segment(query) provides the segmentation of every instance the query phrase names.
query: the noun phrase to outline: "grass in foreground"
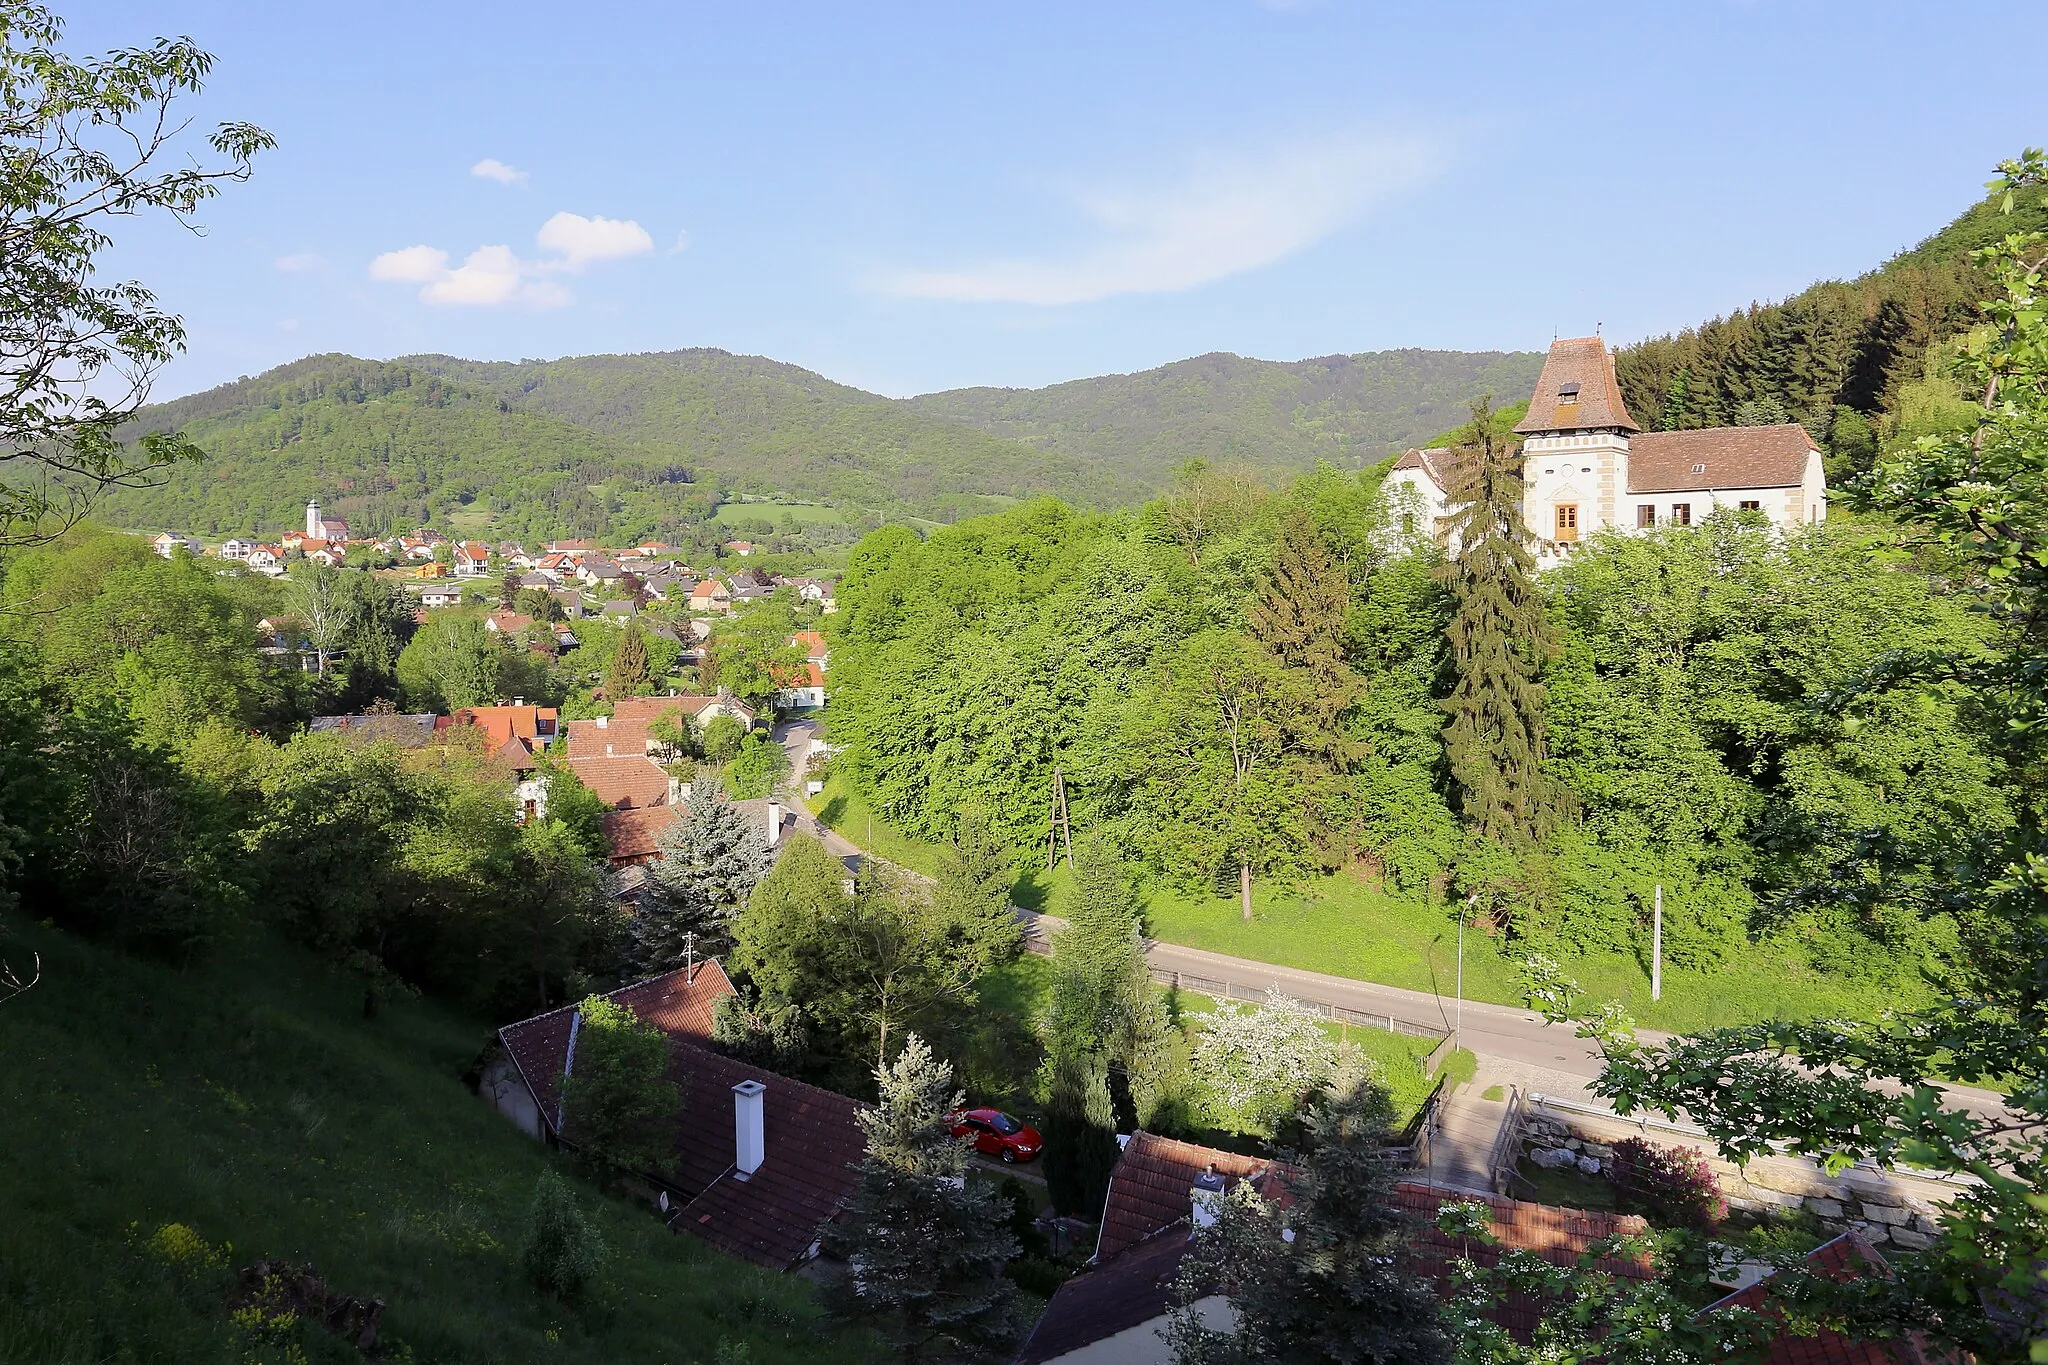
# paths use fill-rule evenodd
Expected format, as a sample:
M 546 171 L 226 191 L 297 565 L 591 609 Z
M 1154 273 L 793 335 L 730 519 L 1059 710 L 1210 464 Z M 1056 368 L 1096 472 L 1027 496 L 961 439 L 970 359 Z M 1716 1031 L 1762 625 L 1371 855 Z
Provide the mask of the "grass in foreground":
M 591 1309 L 569 1309 L 538 1296 L 521 1277 L 517 1257 L 536 1180 L 552 1158 L 470 1093 L 458 1077 L 489 1034 L 477 1022 L 428 1002 L 403 1001 L 364 1021 L 360 985 L 296 950 L 254 933 L 185 970 L 124 957 L 50 930 L 7 924 L 8 954 L 42 953 L 44 982 L 0 1009 L 0 1360 L 47 1362 L 217 1362 L 285 1358 L 238 1334 L 222 1296 L 237 1268 L 267 1255 L 312 1262 L 338 1292 L 385 1299 L 384 1334 L 422 1362 L 711 1362 L 723 1343 L 745 1344 L 750 1362 L 875 1358 L 866 1339 L 822 1319 L 802 1282 L 726 1258 L 692 1236 L 669 1234 L 650 1213 L 571 1181 L 613 1252 L 608 1293 Z M 174 1263 L 145 1244 L 162 1224 L 182 1223 L 223 1253 L 217 1265 Z M 310 1362 L 362 1358 L 313 1326 L 301 1338 Z

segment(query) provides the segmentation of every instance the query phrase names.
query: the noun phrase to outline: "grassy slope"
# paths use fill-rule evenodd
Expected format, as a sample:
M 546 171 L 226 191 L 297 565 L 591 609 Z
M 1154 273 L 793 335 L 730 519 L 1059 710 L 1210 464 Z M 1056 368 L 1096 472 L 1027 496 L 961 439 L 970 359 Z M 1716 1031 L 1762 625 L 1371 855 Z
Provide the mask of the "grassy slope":
M 1190 899 L 1159 887 L 1147 893 L 1147 930 L 1158 939 L 1245 958 L 1416 990 L 1453 995 L 1456 982 L 1456 926 L 1453 911 L 1394 894 L 1344 875 L 1298 887 L 1257 889 L 1252 923 L 1242 921 L 1236 899 Z M 1574 959 L 1565 965 L 1594 1002 L 1618 1000 L 1647 1026 L 1679 1032 L 1778 1017 L 1864 1016 L 1901 1003 L 1896 987 L 1867 986 L 1813 973 L 1795 958 L 1758 944 L 1717 972 L 1705 973 L 1666 967 L 1662 1001 L 1650 1001 L 1647 962 L 1619 952 Z M 889 828 L 842 778 L 835 777 L 812 809 L 843 835 L 891 860 L 929 871 L 934 850 Z M 1483 932 L 1466 933 L 1465 990 L 1471 1000 L 1521 1005 L 1516 955 Z M 1026 872 L 1016 892 L 1019 905 L 1055 911 L 1070 876 L 1064 870 Z
M 229 1271 L 178 1270 L 141 1244 L 162 1223 L 186 1223 L 212 1244 L 232 1243 L 231 1266 L 272 1254 L 313 1261 L 340 1291 L 387 1300 L 386 1331 L 425 1361 L 709 1361 L 722 1338 L 747 1341 L 753 1362 L 863 1358 L 864 1345 L 820 1320 L 801 1282 L 723 1257 L 693 1237 L 669 1235 L 652 1216 L 574 1183 L 617 1254 L 609 1303 L 583 1314 L 536 1297 L 519 1277 L 515 1258 L 535 1180 L 551 1158 L 467 1091 L 457 1077 L 488 1033 L 475 1022 L 429 1003 L 401 1002 L 370 1023 L 360 1017 L 360 987 L 295 951 L 260 940 L 218 950 L 203 964 L 182 971 L 109 953 L 26 925 L 8 936 L 9 956 L 41 950 L 45 982 L 0 1013 L 0 1359 L 51 1362 L 238 1360 L 221 1295 Z M 315 1331 L 306 1340 L 313 1361 L 360 1358 Z

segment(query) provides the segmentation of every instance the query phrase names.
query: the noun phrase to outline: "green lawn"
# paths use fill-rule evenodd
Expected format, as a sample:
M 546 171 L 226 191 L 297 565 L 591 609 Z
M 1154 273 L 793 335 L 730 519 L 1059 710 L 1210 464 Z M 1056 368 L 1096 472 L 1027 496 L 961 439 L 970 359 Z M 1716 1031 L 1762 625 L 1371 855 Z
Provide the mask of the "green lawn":
M 362 1357 L 312 1326 L 300 1328 L 302 1357 L 238 1334 L 225 1301 L 236 1268 L 268 1255 L 312 1262 L 339 1292 L 386 1300 L 385 1337 L 421 1362 L 710 1362 L 726 1342 L 752 1362 L 879 1358 L 866 1341 L 822 1319 L 804 1282 L 726 1258 L 692 1236 L 670 1234 L 650 1212 L 571 1180 L 614 1252 L 609 1292 L 591 1308 L 572 1310 L 535 1295 L 516 1263 L 534 1183 L 552 1158 L 470 1093 L 458 1077 L 490 1034 L 484 1025 L 432 1003 L 403 1000 L 364 1020 L 361 984 L 253 930 L 187 967 L 139 961 L 44 928 L 5 923 L 8 957 L 42 953 L 43 983 L 0 1008 L 0 1361 L 81 1362 L 359 1361 Z M 179 1263 L 149 1244 L 164 1224 L 184 1224 L 214 1253 Z
M 1391 893 L 1349 874 L 1338 874 L 1301 887 L 1256 888 L 1252 922 L 1243 922 L 1236 899 L 1192 899 L 1157 886 L 1146 891 L 1147 932 L 1159 939 L 1245 958 L 1450 996 L 1457 984 L 1457 928 L 1454 909 Z M 1817 973 L 1796 955 L 1759 943 L 1712 973 L 1666 967 L 1662 1000 L 1650 1001 L 1647 964 L 1628 954 L 1613 953 L 1570 959 L 1564 967 L 1585 989 L 1588 1002 L 1619 1001 L 1646 1027 L 1683 1031 L 1776 1018 L 1863 1017 L 1906 1002 L 1898 985 L 1850 981 Z M 927 872 L 933 864 L 933 846 L 902 836 L 867 808 L 850 782 L 836 775 L 811 808 L 846 837 L 884 857 Z M 1465 937 L 1464 988 L 1468 999 L 1521 1006 L 1516 954 L 1483 932 L 1469 929 Z M 1025 908 L 1057 913 L 1073 878 L 1063 863 L 1049 872 L 1034 863 L 1019 878 L 1014 899 Z

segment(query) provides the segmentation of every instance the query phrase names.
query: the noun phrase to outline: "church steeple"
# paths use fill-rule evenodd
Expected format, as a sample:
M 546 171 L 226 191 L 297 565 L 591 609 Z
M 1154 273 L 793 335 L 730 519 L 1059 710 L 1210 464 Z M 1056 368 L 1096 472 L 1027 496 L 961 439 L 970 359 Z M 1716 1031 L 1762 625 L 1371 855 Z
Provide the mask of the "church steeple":
M 307 505 L 305 533 L 308 539 L 323 539 L 320 509 L 317 499 L 311 499 Z

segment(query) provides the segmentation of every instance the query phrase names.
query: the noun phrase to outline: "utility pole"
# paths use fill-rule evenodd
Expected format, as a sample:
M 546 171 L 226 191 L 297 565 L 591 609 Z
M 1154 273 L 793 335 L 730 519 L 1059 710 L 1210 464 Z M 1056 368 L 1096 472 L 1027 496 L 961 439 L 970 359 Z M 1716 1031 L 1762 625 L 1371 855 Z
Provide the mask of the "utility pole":
M 1661 1001 L 1661 952 L 1662 930 L 1662 883 L 1655 886 L 1653 904 L 1653 952 L 1651 978 L 1652 1001 Z
M 1064 835 L 1066 861 L 1071 870 L 1073 866 L 1071 827 L 1062 769 L 1056 765 L 1053 774 L 1052 812 L 1049 832 L 1048 871 L 1054 870 L 1059 860 L 1060 844 Z

